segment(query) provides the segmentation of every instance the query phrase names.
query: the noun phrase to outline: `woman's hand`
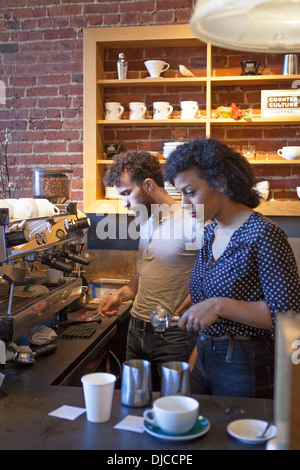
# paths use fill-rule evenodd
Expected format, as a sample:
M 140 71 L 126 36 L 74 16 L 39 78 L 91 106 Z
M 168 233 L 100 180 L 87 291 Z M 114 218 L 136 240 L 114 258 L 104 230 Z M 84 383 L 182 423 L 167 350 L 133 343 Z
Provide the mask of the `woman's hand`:
M 178 327 L 182 329 L 194 330 L 197 331 L 202 330 L 208 327 L 217 321 L 219 317 L 220 310 L 217 298 L 212 298 L 193 305 L 181 316 L 178 322 Z

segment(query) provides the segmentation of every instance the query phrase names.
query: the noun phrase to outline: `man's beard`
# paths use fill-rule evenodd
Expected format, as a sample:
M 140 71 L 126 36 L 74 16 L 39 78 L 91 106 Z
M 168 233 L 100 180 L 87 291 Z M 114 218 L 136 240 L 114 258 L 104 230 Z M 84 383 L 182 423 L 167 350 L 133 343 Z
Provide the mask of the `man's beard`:
M 154 200 L 145 189 L 141 187 L 140 189 L 139 200 L 137 204 L 131 208 L 135 213 L 136 217 L 141 217 L 141 210 L 139 210 L 139 206 L 142 206 L 142 212 L 147 214 L 148 219 L 151 215 L 151 213 L 152 205 L 156 203 L 155 202 Z

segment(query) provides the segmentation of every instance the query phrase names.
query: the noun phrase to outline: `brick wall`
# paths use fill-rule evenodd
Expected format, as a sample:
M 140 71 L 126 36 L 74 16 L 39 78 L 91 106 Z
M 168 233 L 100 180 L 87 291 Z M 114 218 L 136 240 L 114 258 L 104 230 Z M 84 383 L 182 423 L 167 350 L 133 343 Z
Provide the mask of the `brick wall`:
M 72 200 L 82 201 L 83 169 L 82 145 L 83 131 L 83 98 L 82 83 L 83 79 L 82 34 L 83 27 L 117 27 L 143 25 L 185 23 L 189 21 L 194 2 L 189 0 L 100 1 L 57 0 L 5 0 L 0 13 L 0 78 L 6 86 L 6 104 L 0 104 L 0 140 L 4 141 L 5 128 L 12 126 L 12 142 L 8 144 L 10 173 L 18 188 L 24 187 L 22 193 L 14 193 L 25 197 L 31 195 L 31 167 L 65 166 L 74 170 Z M 243 144 L 251 140 L 260 151 L 272 152 L 286 142 L 297 143 L 299 139 L 299 127 L 287 127 L 275 128 L 269 127 L 246 128 L 233 127 L 215 128 L 213 136 L 223 139 L 231 144 Z M 161 150 L 163 141 L 170 138 L 191 138 L 204 136 L 204 129 L 162 128 L 139 128 L 135 131 L 127 130 L 106 131 L 106 142 L 122 140 L 128 149 L 137 144 L 141 148 L 149 148 Z M 278 198 L 296 199 L 295 187 L 300 185 L 298 168 L 292 165 L 282 166 L 259 166 L 255 170 L 260 179 L 270 179 L 272 187 L 272 195 Z M 255 105 L 260 97 L 254 89 L 219 89 L 214 96 L 214 104 L 229 104 L 233 101 L 244 106 L 248 102 Z M 171 61 L 173 71 L 178 60 L 201 74 L 205 66 L 200 48 L 188 51 L 159 51 Z M 238 66 L 242 54 L 214 49 L 215 73 L 224 74 Z M 261 63 L 267 63 L 267 73 L 281 69 L 281 61 L 276 55 L 265 58 L 260 56 Z M 185 99 L 198 99 L 201 108 L 205 109 L 204 90 L 190 89 L 183 93 Z M 146 95 L 141 90 L 140 97 L 150 105 L 158 98 L 162 99 L 161 90 L 148 90 Z M 167 90 L 172 96 L 173 105 L 178 106 L 181 98 L 177 89 Z M 113 72 L 115 57 L 109 56 L 107 60 L 107 72 Z M 136 70 L 141 70 L 142 57 L 136 57 Z M 148 58 L 157 56 L 157 50 L 148 51 Z M 108 96 L 115 92 L 107 90 Z M 12 105 L 15 111 L 12 120 Z

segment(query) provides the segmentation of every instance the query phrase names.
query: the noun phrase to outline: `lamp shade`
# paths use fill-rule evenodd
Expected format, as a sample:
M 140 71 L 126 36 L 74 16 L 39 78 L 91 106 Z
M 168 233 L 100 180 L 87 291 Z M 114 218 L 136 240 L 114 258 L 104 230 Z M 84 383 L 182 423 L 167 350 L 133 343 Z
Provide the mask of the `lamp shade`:
M 191 30 L 195 36 L 206 42 L 219 47 L 243 51 L 266 53 L 295 53 L 300 52 L 300 0 L 197 0 L 194 12 L 190 21 Z

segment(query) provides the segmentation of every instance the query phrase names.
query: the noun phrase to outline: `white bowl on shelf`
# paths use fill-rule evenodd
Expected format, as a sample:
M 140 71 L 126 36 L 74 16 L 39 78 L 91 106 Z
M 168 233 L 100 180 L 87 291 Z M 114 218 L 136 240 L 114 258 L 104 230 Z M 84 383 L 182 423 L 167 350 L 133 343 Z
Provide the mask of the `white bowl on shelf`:
M 300 198 L 300 187 L 297 187 L 297 193 L 299 200 Z

